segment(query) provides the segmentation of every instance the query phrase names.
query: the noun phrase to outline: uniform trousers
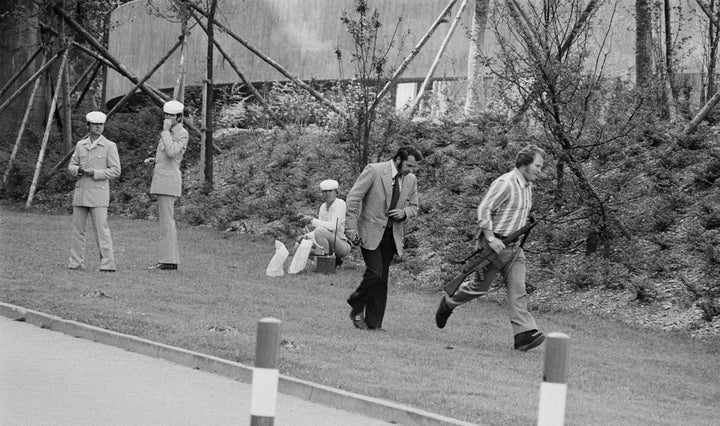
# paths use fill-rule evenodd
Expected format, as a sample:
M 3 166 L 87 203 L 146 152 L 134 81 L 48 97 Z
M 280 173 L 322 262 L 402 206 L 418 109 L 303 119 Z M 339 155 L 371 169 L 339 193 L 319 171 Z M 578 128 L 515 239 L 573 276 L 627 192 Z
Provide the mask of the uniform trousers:
M 68 267 L 72 269 L 80 268 L 83 265 L 85 252 L 85 233 L 87 217 L 90 216 L 95 233 L 95 241 L 100 253 L 100 269 L 107 270 L 115 270 L 116 268 L 110 231 L 107 222 L 107 207 L 95 207 L 73 206 L 72 225 L 73 223 L 73 233 L 70 245 L 70 255 Z
M 378 247 L 373 250 L 363 248 L 361 249 L 366 268 L 360 285 L 351 295 L 347 301 L 352 308 L 353 313 L 360 313 L 364 311 L 366 324 L 371 328 L 381 328 L 384 317 L 386 307 L 388 287 L 389 268 L 396 252 L 396 249 L 391 226 L 387 226 Z
M 177 243 L 177 235 L 176 226 L 174 218 L 174 205 L 177 197 L 173 196 L 157 194 L 159 221 L 160 239 L 159 254 L 159 263 L 176 264 L 180 264 L 180 258 Z
M 483 279 L 479 280 L 471 280 L 463 282 L 452 297 L 445 295 L 445 302 L 452 309 L 480 296 L 488 294 L 491 285 L 499 273 L 502 273 L 507 293 L 507 300 L 509 315 L 514 335 L 531 330 L 537 330 L 537 325 L 534 318 L 529 312 L 527 306 L 527 296 L 525 284 L 526 266 L 526 259 L 522 248 L 514 244 L 505 248 L 485 269 Z M 485 250 L 493 250 L 486 246 Z
M 325 251 L 327 253 L 333 252 L 337 258 L 342 258 L 348 255 L 351 249 L 351 247 L 348 242 L 342 239 L 340 235 L 336 235 L 334 231 L 331 231 L 326 228 L 318 227 L 313 231 L 315 240 Z

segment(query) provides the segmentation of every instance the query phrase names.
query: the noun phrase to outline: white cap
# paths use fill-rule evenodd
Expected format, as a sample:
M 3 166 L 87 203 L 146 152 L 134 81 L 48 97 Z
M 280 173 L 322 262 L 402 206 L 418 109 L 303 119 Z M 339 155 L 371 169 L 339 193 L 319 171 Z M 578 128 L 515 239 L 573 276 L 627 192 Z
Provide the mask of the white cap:
M 106 120 L 106 116 L 104 113 L 97 111 L 92 111 L 87 114 L 86 117 L 87 122 L 95 124 L 104 124 Z
M 166 102 L 163 107 L 163 111 L 168 114 L 179 114 L 183 113 L 184 108 L 183 104 L 175 100 L 171 100 L 167 102 Z
M 338 182 L 335 180 L 329 179 L 321 182 L 319 186 L 322 191 L 329 190 L 337 190 L 339 186 Z

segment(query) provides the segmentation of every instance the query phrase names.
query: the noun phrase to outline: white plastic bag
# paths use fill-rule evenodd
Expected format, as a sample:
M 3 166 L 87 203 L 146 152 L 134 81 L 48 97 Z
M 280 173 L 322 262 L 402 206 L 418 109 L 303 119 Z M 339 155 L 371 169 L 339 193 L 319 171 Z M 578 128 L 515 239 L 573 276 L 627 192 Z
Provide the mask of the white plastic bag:
M 310 253 L 312 249 L 314 244 L 312 240 L 308 239 L 303 239 L 300 244 L 295 253 L 288 269 L 288 274 L 295 274 L 300 272 L 304 270 L 306 266 L 308 259 Z
M 266 271 L 266 275 L 272 277 L 276 277 L 283 276 L 284 274 L 283 266 L 289 254 L 289 253 L 286 247 L 281 241 L 275 240 L 275 253 L 268 265 Z

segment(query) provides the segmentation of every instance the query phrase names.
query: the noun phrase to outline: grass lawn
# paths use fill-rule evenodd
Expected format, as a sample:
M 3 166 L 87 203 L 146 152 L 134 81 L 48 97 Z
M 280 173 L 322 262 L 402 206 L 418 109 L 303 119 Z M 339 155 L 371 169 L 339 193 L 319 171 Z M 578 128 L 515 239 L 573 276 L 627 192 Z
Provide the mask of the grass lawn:
M 356 252 L 335 275 L 309 273 L 275 278 L 265 277 L 265 269 L 275 249 L 272 239 L 179 225 L 182 263 L 178 272 L 147 271 L 156 260 L 157 222 L 109 218 L 119 272 L 112 274 L 96 272 L 100 260 L 93 242 L 89 243 L 85 271 L 67 270 L 71 216 L 44 214 L 4 205 L 0 207 L 0 300 L 73 320 L 252 365 L 258 319 L 269 316 L 281 319 L 280 373 L 359 393 L 394 401 L 463 420 L 484 424 L 535 424 L 543 364 L 543 347 L 524 354 L 513 350 L 510 324 L 501 298 L 484 299 L 462 306 L 451 316 L 447 328 L 441 331 L 434 326 L 434 314 L 440 293 L 424 294 L 406 292 L 391 286 L 383 333 L 354 330 L 345 300 L 358 284 L 364 268 Z M 565 314 L 534 312 L 542 331 L 563 331 L 571 336 L 566 421 L 570 425 L 711 425 L 720 418 L 720 343 L 717 339 L 695 340 L 681 334 L 634 328 L 606 319 L 580 314 Z M 88 221 L 89 241 L 94 241 Z

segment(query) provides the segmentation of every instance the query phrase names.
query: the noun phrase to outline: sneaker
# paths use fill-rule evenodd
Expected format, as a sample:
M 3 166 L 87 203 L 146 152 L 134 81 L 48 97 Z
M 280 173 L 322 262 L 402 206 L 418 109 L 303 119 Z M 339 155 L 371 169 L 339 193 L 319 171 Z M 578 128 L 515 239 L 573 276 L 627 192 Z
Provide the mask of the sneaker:
M 527 351 L 536 347 L 543 343 L 545 337 L 543 333 L 536 330 L 529 330 L 515 335 L 514 342 L 514 350 Z
M 446 324 L 448 319 L 452 312 L 452 310 L 447 304 L 445 300 L 445 296 L 443 296 L 441 300 L 435 316 L 436 324 L 438 328 L 444 328 Z

